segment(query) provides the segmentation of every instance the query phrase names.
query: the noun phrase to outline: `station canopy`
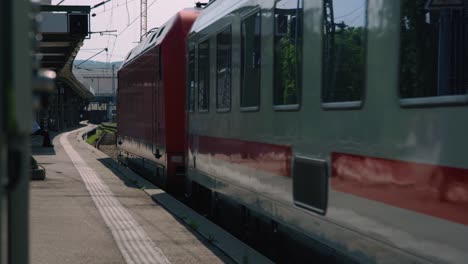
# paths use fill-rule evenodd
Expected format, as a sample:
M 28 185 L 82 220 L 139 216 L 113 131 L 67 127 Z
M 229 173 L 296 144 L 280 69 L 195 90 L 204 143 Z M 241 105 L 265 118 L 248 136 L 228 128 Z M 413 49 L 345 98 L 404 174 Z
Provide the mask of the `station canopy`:
M 58 80 L 65 82 L 81 96 L 86 99 L 94 97 L 93 90 L 84 86 L 74 75 L 72 71 L 73 62 L 85 39 L 89 38 L 90 34 L 90 6 L 68 6 L 46 5 L 40 5 L 40 21 L 38 25 L 38 31 L 42 36 L 39 44 L 37 57 L 41 69 L 50 70 L 56 72 Z

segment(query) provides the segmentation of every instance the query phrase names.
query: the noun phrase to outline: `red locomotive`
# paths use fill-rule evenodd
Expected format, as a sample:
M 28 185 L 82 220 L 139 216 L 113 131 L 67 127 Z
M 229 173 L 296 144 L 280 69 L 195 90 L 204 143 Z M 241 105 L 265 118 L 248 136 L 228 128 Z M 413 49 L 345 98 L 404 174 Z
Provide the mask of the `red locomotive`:
M 170 189 L 182 182 L 184 173 L 185 131 L 185 42 L 186 36 L 199 13 L 199 9 L 193 8 L 180 11 L 161 27 L 150 32 L 142 42 L 129 53 L 118 73 L 119 90 L 118 95 L 118 143 L 122 152 L 121 161 L 145 175 L 150 180 L 159 185 Z

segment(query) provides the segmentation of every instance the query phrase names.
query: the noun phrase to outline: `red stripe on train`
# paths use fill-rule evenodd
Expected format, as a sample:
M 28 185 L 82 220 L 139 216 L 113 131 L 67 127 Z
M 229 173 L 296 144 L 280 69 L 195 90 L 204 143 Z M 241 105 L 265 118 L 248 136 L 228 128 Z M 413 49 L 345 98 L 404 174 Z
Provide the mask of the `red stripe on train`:
M 463 224 L 468 226 L 468 169 L 450 167 L 370 157 L 339 153 L 332 153 L 331 160 L 331 183 L 334 190 L 355 195 L 368 199 Z M 199 136 L 199 153 L 218 159 L 260 170 L 282 176 L 291 177 L 292 151 L 291 146 L 278 145 L 256 142 L 204 136 Z
M 459 223 L 468 226 L 468 170 L 465 169 L 385 159 L 338 153 L 332 153 L 332 185 L 333 189 L 391 205 Z
M 217 159 L 218 159 L 245 166 L 287 177 L 291 177 L 291 164 L 292 150 L 290 146 L 278 145 L 257 142 L 213 137 L 203 136 L 199 136 L 199 153 L 209 155 Z

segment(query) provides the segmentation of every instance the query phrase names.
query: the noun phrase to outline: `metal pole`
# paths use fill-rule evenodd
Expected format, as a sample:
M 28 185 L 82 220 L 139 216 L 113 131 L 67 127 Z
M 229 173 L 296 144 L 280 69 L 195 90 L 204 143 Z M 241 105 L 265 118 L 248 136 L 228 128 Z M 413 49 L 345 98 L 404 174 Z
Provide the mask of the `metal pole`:
M 7 144 L 6 131 L 7 133 L 7 107 L 8 103 L 7 92 L 8 92 L 6 88 L 9 82 L 10 70 L 9 64 L 11 60 L 10 57 L 10 52 L 11 44 L 3 39 L 9 39 L 8 37 L 11 33 L 11 18 L 10 20 L 11 1 L 8 0 L 2 3 L 2 8 L 0 8 L 0 36 L 2 36 L 2 41 L 0 41 L 0 237 L 5 237 L 9 227 L 5 226 L 7 214 L 5 209 L 6 193 L 5 182 L 7 182 Z M 5 254 L 7 250 L 7 244 L 3 243 L 4 239 L 0 240 L 0 263 L 4 263 Z
M 147 31 L 147 0 L 141 0 L 140 11 L 140 28 L 141 30 L 140 35 L 140 39 Z
M 112 63 L 112 92 L 113 96 L 112 101 L 115 106 L 116 99 L 116 95 L 115 82 L 115 64 Z
M 8 96 L 7 104 L 8 122 L 7 127 L 8 147 L 7 156 L 8 184 L 7 188 L 8 194 L 8 263 L 15 264 L 22 264 L 29 263 L 29 179 L 30 181 L 29 170 L 31 162 L 29 142 L 30 138 L 32 119 L 32 65 L 31 50 L 32 38 L 28 35 L 31 31 L 31 22 L 28 18 L 31 11 L 30 0 L 10 0 L 10 8 L 6 11 L 11 13 L 11 23 L 7 23 L 13 30 L 4 38 L 5 42 L 9 42 L 11 55 L 8 62 L 11 69 L 9 79 L 6 87 Z M 5 8 L 4 1 L 1 8 Z

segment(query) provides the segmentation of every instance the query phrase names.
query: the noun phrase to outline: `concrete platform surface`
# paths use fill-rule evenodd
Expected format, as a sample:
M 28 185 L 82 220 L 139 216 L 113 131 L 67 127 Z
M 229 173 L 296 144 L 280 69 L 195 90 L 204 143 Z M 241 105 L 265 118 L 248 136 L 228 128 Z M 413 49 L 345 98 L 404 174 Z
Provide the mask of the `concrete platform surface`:
M 36 146 L 32 147 L 34 157 L 47 171 L 46 181 L 31 181 L 30 231 L 31 235 L 31 263 L 47 264 L 78 263 L 143 263 L 138 261 L 131 262 L 122 252 L 122 241 L 129 243 L 127 249 L 132 249 L 133 242 L 138 239 L 128 235 L 129 239 L 118 240 L 118 234 L 126 234 L 128 229 L 109 226 L 109 219 L 120 219 L 119 212 L 127 211 L 136 224 L 147 240 L 162 253 L 169 263 L 232 263 L 233 261 L 207 240 L 196 233 L 157 203 L 142 190 L 118 177 L 106 166 L 105 157 L 100 156 L 82 142 L 77 141 L 77 130 L 67 136 L 69 146 L 66 152 L 61 143 L 62 134 L 53 138 L 54 149 L 43 149 Z M 68 154 L 71 148 L 77 152 L 83 161 L 99 178 L 102 184 L 112 194 L 106 194 L 105 199 L 115 199 L 122 209 L 113 211 L 109 216 L 103 215 L 102 211 L 115 205 L 96 207 L 99 202 L 98 197 L 102 189 L 90 190 L 89 183 L 85 184 L 82 168 L 77 169 L 77 160 L 72 161 Z M 135 250 L 131 254 L 147 255 L 146 252 Z M 156 260 L 147 263 L 167 263 Z M 100 192 L 93 196 L 89 193 L 94 191 Z

